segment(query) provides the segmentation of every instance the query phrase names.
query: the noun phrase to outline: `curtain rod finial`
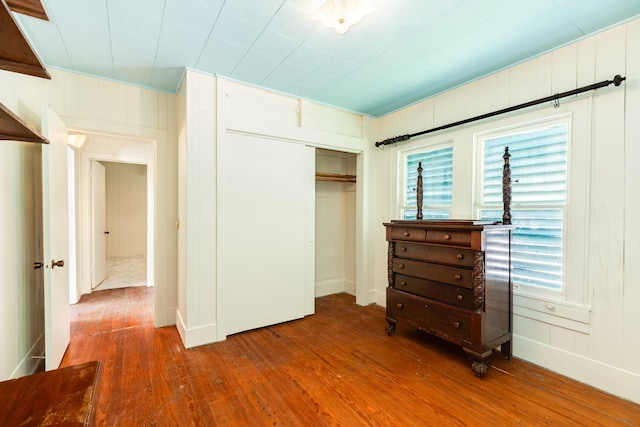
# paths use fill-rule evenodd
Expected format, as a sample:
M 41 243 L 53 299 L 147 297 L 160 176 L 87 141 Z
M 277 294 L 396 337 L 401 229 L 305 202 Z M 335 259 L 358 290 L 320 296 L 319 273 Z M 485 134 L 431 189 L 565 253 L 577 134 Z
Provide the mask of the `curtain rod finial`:
M 619 85 L 623 82 L 622 81 L 626 80 L 626 77 L 623 77 L 618 74 L 614 77 L 613 82 L 615 86 L 621 86 Z

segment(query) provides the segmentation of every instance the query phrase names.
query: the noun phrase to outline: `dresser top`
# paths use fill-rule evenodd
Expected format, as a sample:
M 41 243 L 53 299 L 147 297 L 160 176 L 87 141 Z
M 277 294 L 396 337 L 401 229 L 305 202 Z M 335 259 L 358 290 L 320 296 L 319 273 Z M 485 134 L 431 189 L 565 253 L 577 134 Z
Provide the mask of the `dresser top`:
M 427 228 L 457 229 L 480 229 L 497 226 L 502 227 L 513 227 L 511 226 L 504 226 L 501 221 L 480 220 L 464 219 L 448 219 L 444 220 L 392 220 L 388 223 L 382 224 L 386 227 L 400 226 L 404 227 Z

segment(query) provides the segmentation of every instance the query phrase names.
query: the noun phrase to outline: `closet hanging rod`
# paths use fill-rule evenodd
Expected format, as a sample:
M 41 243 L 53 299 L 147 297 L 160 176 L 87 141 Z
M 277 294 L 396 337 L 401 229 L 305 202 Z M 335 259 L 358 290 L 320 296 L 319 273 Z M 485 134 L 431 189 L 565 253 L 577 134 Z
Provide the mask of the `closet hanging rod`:
M 444 125 L 412 134 L 406 134 L 386 139 L 375 143 L 376 147 L 392 144 L 409 140 L 411 138 L 465 124 L 502 114 L 514 111 L 547 102 L 554 101 L 557 103 L 559 99 L 608 86 L 611 84 L 618 86 L 627 78 L 617 75 L 611 80 L 607 80 L 572 90 L 556 94 L 503 109 Z

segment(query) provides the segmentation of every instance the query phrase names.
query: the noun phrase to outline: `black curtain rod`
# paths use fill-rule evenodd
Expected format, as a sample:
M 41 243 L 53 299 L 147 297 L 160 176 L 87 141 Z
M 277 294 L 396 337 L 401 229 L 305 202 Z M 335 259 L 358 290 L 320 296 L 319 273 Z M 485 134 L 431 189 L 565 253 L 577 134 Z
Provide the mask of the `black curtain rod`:
M 543 103 L 551 101 L 557 102 L 560 98 L 566 97 L 608 86 L 613 83 L 615 86 L 619 86 L 627 78 L 617 75 L 611 80 L 607 80 L 587 86 L 564 92 L 532 101 L 470 118 L 416 133 L 402 135 L 386 139 L 375 143 L 376 147 L 392 144 L 409 140 L 411 138 L 461 125 L 517 110 Z

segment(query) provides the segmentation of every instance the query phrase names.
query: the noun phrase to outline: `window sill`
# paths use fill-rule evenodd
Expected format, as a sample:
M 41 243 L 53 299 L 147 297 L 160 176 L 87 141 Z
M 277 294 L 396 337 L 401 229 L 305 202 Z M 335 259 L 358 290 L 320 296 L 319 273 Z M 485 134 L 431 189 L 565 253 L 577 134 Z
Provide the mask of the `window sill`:
M 584 305 L 542 298 L 514 291 L 513 300 L 513 311 L 514 315 L 525 317 L 538 321 L 582 333 L 586 334 L 590 334 L 591 306 Z

